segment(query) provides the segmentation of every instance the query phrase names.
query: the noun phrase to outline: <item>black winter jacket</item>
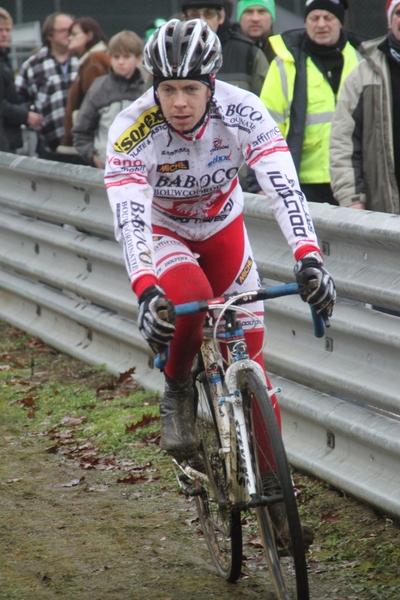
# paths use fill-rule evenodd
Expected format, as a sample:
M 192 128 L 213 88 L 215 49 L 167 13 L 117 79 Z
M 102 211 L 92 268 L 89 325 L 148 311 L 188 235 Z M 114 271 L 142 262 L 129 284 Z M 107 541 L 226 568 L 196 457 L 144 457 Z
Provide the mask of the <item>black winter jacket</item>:
M 21 147 L 23 142 L 22 140 L 21 125 L 26 124 L 28 116 L 29 109 L 22 101 L 16 90 L 13 71 L 8 56 L 8 51 L 0 50 L 0 77 L 3 83 L 4 93 L 3 99 L 1 103 L 1 108 L 4 130 L 11 150 L 16 149 Z

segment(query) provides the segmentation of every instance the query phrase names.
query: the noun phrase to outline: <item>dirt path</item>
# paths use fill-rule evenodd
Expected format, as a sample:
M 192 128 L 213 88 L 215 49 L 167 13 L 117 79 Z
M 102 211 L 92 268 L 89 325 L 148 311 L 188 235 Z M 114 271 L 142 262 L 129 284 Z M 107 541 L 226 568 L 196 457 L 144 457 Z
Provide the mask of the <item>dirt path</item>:
M 31 339 L 3 344 L 4 336 L 11 336 L 10 327 L 0 324 L 0 369 L 16 369 L 0 386 L 0 600 L 205 600 L 274 599 L 266 579 L 264 561 L 257 558 L 257 549 L 244 547 L 244 576 L 234 585 L 228 584 L 218 577 L 211 563 L 196 517 L 194 502 L 187 500 L 178 493 L 169 459 L 161 459 L 155 444 L 150 450 L 154 456 L 154 465 L 147 470 L 146 477 L 134 477 L 134 485 L 119 482 L 121 469 L 83 468 L 51 441 L 49 435 L 38 434 L 39 418 L 34 418 L 44 379 L 55 381 L 67 375 L 74 383 L 73 394 L 86 391 L 80 382 L 85 366 L 60 355 Z M 322 483 L 294 474 L 303 489 L 301 511 L 316 531 L 316 539 L 309 555 L 311 600 L 398 600 L 400 593 L 398 562 L 400 555 L 400 528 L 389 519 Z M 40 366 L 34 374 L 32 355 L 42 355 Z M 72 434 L 65 428 L 59 428 L 57 441 Z M 86 440 L 73 439 L 84 447 Z M 85 430 L 77 427 L 76 438 Z
M 101 600 L 138 599 L 144 600 L 209 599 L 268 598 L 264 577 L 255 575 L 235 585 L 228 585 L 216 576 L 196 524 L 194 507 L 174 490 L 155 482 L 145 484 L 133 492 L 127 486 L 115 483 L 115 473 L 85 472 L 68 464 L 61 464 L 57 456 L 46 454 L 46 442 L 37 438 L 21 440 L 3 430 L 1 434 L 0 461 L 0 535 L 2 551 L 0 561 L 0 599 L 43 600 L 57 598 Z

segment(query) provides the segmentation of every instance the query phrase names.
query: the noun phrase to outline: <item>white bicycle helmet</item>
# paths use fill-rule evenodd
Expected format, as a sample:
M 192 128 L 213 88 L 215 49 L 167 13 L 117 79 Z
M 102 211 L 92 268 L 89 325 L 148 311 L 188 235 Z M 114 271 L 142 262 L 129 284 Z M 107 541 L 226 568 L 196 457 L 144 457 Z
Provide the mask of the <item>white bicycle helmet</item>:
M 157 29 L 149 39 L 145 46 L 143 54 L 143 64 L 145 69 L 155 77 L 166 78 L 184 78 L 188 79 L 218 72 L 222 64 L 222 58 L 221 45 L 218 37 L 201 18 L 187 21 L 181 21 L 177 19 L 172 19 Z

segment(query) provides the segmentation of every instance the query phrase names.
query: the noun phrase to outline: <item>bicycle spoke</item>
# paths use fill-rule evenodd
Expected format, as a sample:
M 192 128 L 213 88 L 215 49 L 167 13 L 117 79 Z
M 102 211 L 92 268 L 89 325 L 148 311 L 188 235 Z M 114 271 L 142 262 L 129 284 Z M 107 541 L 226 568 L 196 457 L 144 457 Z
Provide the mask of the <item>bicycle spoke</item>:
M 220 441 L 212 407 L 210 391 L 205 373 L 201 373 L 196 380 L 198 399 L 198 410 L 197 427 L 200 435 L 204 468 L 208 478 L 208 484 L 202 485 L 203 493 L 195 497 L 196 504 L 203 531 L 211 556 L 220 575 L 230 582 L 235 582 L 241 573 L 242 551 L 242 544 L 240 514 L 232 512 L 227 495 L 227 483 L 224 462 L 220 454 Z
M 250 447 L 257 481 L 257 494 L 267 496 L 266 485 L 274 496 L 277 490 L 281 491 L 283 500 L 267 507 L 257 507 L 255 512 L 268 566 L 268 571 L 274 586 L 278 600 L 309 600 L 307 569 L 300 522 L 288 464 L 281 436 L 270 400 L 264 386 L 253 373 L 248 372 L 243 375 L 241 387 Z M 264 473 L 268 473 L 267 479 Z

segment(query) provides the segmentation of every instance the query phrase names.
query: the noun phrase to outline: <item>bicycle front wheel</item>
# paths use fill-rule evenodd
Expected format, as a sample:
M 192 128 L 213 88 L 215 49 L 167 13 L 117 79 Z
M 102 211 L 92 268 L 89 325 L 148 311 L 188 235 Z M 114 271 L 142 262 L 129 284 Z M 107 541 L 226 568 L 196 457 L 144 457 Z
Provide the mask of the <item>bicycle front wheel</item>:
M 268 473 L 269 485 L 270 490 L 275 488 L 275 495 L 281 500 L 270 507 L 259 506 L 255 509 L 259 530 L 265 553 L 269 571 L 278 600 L 309 600 L 309 594 L 307 570 L 301 525 L 289 467 L 281 435 L 272 405 L 265 387 L 254 373 L 248 372 L 242 375 L 240 384 L 250 449 L 256 478 L 257 492 L 259 496 L 268 494 L 265 490 L 265 473 Z M 276 517 L 277 513 L 284 517 L 279 524 Z M 286 524 L 282 528 L 282 521 Z
M 195 497 L 196 505 L 203 532 L 210 554 L 219 574 L 227 581 L 234 582 L 239 578 L 241 572 L 242 556 L 242 537 L 240 512 L 233 511 L 228 498 L 228 486 L 224 458 L 220 452 L 221 444 L 212 402 L 211 393 L 205 372 L 201 372 L 196 379 L 196 384 L 198 403 L 196 421 L 201 443 L 203 463 L 202 468 L 208 476 L 209 485 L 197 483 L 197 487 L 201 488 L 202 492 Z

